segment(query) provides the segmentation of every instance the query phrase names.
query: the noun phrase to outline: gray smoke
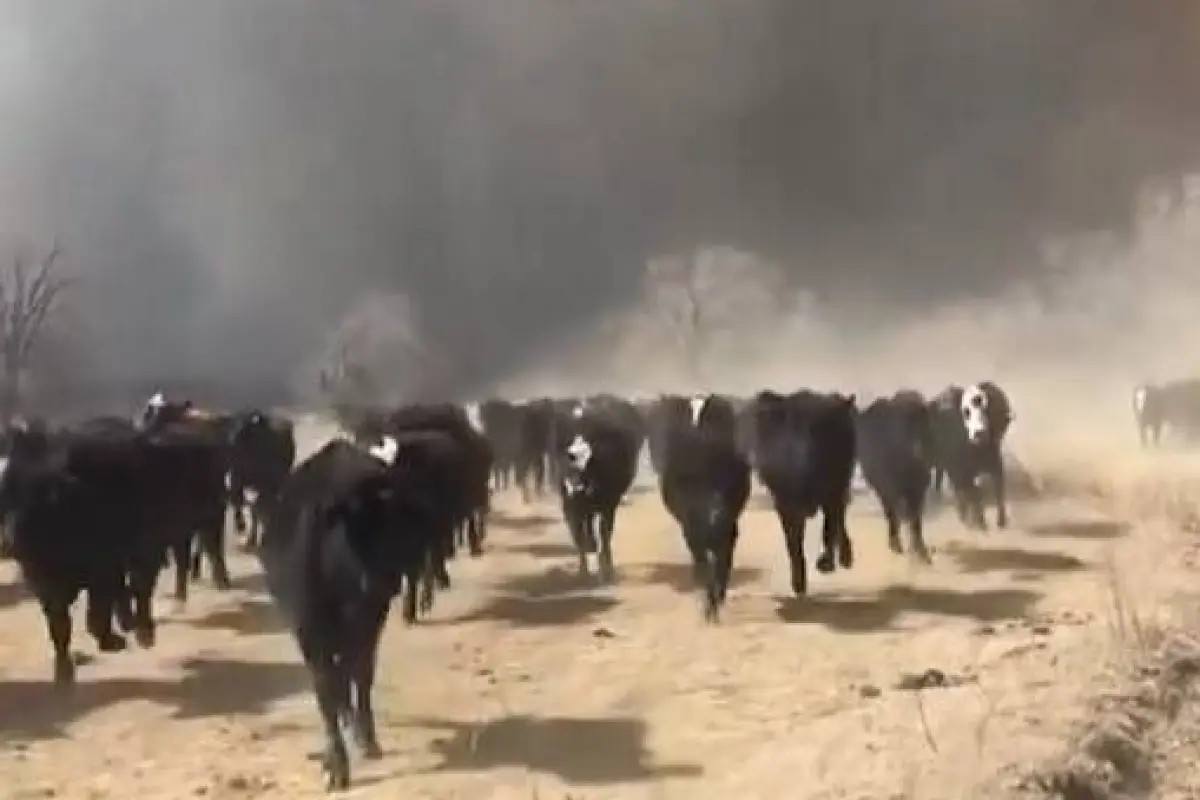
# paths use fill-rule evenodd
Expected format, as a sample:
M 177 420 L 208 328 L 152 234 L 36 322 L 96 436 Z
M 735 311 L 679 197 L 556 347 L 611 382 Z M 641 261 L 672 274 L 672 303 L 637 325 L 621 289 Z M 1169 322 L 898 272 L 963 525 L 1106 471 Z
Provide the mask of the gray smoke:
M 0 202 L 7 236 L 41 245 L 56 235 L 85 281 L 76 298 L 93 376 L 118 383 L 174 378 L 219 382 L 223 387 L 283 386 L 348 308 L 366 294 L 404 292 L 418 309 L 422 338 L 446 361 L 445 391 L 478 389 L 536 360 L 547 342 L 628 301 L 647 258 L 706 244 L 732 244 L 767 256 L 830 301 L 866 286 L 885 290 L 902 311 L 945 298 L 991 291 L 1037 267 L 1036 246 L 1046 234 L 1125 227 L 1137 186 L 1195 165 L 1200 143 L 1200 17 L 1195 4 L 1165 0 L 918 0 L 883 4 L 840 0 L 612 0 L 605 2 L 430 0 L 391 2 L 300 0 L 4 1 L 0 29 Z

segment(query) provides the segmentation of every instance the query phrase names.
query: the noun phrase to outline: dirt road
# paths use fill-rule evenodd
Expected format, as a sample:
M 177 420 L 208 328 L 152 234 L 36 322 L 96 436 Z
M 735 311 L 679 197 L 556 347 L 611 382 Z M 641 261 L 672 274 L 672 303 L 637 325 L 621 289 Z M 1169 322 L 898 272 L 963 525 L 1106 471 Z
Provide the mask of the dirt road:
M 1063 499 L 1016 504 L 1013 529 L 984 535 L 963 530 L 949 513 L 933 518 L 928 535 L 937 563 L 923 570 L 890 553 L 873 499 L 856 497 L 851 522 L 859 556 L 855 570 L 815 579 L 807 601 L 788 598 L 782 537 L 759 495 L 747 516 L 730 604 L 721 627 L 706 627 L 687 584 L 682 545 L 650 486 L 641 487 L 620 516 L 615 547 L 622 580 L 612 589 L 580 589 L 554 503 L 525 507 L 517 497 L 500 495 L 486 558 L 452 564 L 456 588 L 439 596 L 432 621 L 410 630 L 393 618 L 381 662 L 377 701 L 385 760 L 357 766 L 355 797 L 540 798 L 959 798 L 980 793 L 1011 766 L 1050 754 L 1098 684 L 1113 634 L 1113 573 L 1154 575 L 1135 561 L 1152 557 L 1122 525 Z M 20 593 L 11 564 L 0 568 L 0 797 L 293 798 L 321 796 L 317 765 L 305 758 L 319 743 L 317 720 L 293 644 L 278 628 L 255 582 L 253 561 L 239 557 L 234 563 L 239 589 L 220 595 L 201 585 L 186 612 L 173 614 L 167 600 L 158 649 L 97 658 L 82 669 L 74 697 L 65 701 L 50 694 L 48 650 L 40 614 Z M 79 636 L 77 648 L 94 653 L 91 641 Z

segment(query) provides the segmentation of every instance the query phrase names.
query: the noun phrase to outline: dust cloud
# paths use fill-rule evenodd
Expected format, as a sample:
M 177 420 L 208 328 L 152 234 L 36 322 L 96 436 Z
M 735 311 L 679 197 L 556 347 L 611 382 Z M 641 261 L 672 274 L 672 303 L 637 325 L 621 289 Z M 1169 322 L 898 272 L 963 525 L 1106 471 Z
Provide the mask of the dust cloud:
M 404 388 L 467 396 L 516 381 L 578 381 L 614 370 L 616 321 L 637 318 L 646 261 L 714 246 L 772 266 L 799 301 L 753 344 L 731 337 L 709 367 L 726 382 L 781 381 L 929 384 L 947 373 L 1009 377 L 1018 366 L 1059 382 L 1066 397 L 1085 379 L 1082 356 L 1115 379 L 1174 366 L 1157 362 L 1185 330 L 1178 231 L 1147 235 L 1132 212 L 1143 185 L 1175 186 L 1200 152 L 1200 8 L 1184 1 L 915 0 L 900 4 L 805 0 L 554 2 L 550 0 L 418 0 L 384 3 L 301 0 L 116 0 L 112 2 L 2 0 L 0 10 L 0 234 L 16 248 L 59 239 L 82 281 L 72 302 L 73 376 L 99 395 L 158 380 L 209 385 L 228 402 L 283 395 L 345 317 L 374 296 L 405 296 L 436 375 L 403 376 Z M 1046 269 L 1046 243 L 1077 241 L 1081 233 L 1105 241 L 1100 258 L 1067 257 L 1069 275 Z

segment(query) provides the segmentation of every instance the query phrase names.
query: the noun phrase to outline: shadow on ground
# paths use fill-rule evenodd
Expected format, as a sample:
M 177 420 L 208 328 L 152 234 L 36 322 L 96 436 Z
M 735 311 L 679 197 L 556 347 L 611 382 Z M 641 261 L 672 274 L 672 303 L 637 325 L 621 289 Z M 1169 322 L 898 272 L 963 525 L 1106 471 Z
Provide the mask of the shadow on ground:
M 441 760 L 433 772 L 483 772 L 508 767 L 524 768 L 532 772 L 557 776 L 568 784 L 599 786 L 661 779 L 699 777 L 703 768 L 694 764 L 653 764 L 645 743 L 647 727 L 643 721 L 633 718 L 539 718 L 528 716 L 508 716 L 481 725 L 439 720 L 419 720 L 414 724 L 450 733 L 449 737 L 434 740 L 430 747 Z
M 1026 589 L 998 589 L 967 591 L 943 589 L 928 589 L 894 585 L 874 593 L 850 597 L 819 594 L 801 598 L 781 598 L 775 613 L 783 622 L 794 624 L 820 624 L 839 631 L 853 633 L 866 633 L 897 630 L 900 618 L 907 613 L 919 613 L 975 620 L 981 622 L 994 622 L 1027 616 L 1042 595 Z
M 545 559 L 572 558 L 576 556 L 576 550 L 572 545 L 565 543 L 546 543 L 537 542 L 525 544 L 513 545 L 502 548 L 508 552 L 519 553 Z
M 1086 563 L 1073 555 L 1053 552 L 1035 551 L 1016 548 L 979 548 L 957 545 L 945 548 L 944 552 L 954 560 L 958 569 L 968 574 L 979 574 L 996 571 L 1031 572 L 1065 572 L 1078 571 L 1086 568 Z
M 588 622 L 617 605 L 617 600 L 611 597 L 584 593 L 566 595 L 535 597 L 516 594 L 504 594 L 492 598 L 476 609 L 466 614 L 440 621 L 432 619 L 431 624 L 454 625 L 473 622 L 489 622 L 505 624 L 510 627 L 525 628 L 552 626 L 571 626 Z
M 1024 526 L 1025 532 L 1033 536 L 1051 538 L 1069 538 L 1099 540 L 1111 540 L 1125 536 L 1130 531 L 1130 525 L 1126 523 L 1106 520 L 1079 520 L 1037 525 L 1030 525 Z
M 639 565 L 635 571 L 631 570 L 633 579 L 640 583 L 665 586 L 680 594 L 690 594 L 698 590 L 692 575 L 692 567 L 690 563 L 672 563 L 664 562 Z M 757 567 L 734 566 L 731 570 L 729 589 L 736 589 L 761 579 L 766 575 L 766 571 Z
M 197 628 L 212 630 L 223 630 L 247 636 L 258 636 L 275 634 L 287 631 L 284 622 L 272 602 L 261 599 L 248 599 L 233 607 L 216 610 L 181 623 Z
M 67 736 L 67 726 L 79 718 L 128 701 L 148 702 L 172 708 L 170 715 L 178 720 L 239 715 L 261 715 L 276 701 L 308 689 L 309 679 L 301 663 L 259 662 L 196 658 L 181 663 L 182 677 L 143 679 L 118 678 L 89 680 L 86 669 L 80 670 L 77 685 L 58 693 L 49 681 L 0 681 L 0 740 L 40 740 Z
M 0 609 L 6 608 L 17 605 L 30 598 L 23 584 L 20 580 L 14 580 L 10 582 L 0 582 Z
M 514 514 L 493 510 L 489 513 L 488 520 L 489 524 L 512 531 L 528 531 L 541 529 L 562 522 L 558 517 L 538 513 L 530 509 L 528 513 L 518 513 Z

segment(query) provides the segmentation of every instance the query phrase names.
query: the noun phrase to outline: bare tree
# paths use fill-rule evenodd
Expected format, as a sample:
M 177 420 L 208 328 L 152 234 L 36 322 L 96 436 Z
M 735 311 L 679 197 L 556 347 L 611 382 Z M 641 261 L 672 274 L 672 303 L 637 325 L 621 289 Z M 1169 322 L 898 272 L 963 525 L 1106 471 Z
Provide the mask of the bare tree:
M 20 409 L 23 393 L 23 384 L 39 342 L 58 307 L 64 291 L 72 280 L 59 274 L 57 268 L 61 251 L 56 243 L 48 254 L 32 266 L 21 254 L 14 257 L 11 267 L 0 276 L 0 382 L 0 420 L 7 425 Z
M 416 313 L 407 297 L 400 293 L 367 297 L 353 307 L 334 331 L 319 365 L 318 384 L 324 399 L 334 405 L 361 405 L 418 398 L 428 387 L 444 377 L 439 374 L 439 366 L 420 338 L 417 328 Z
M 685 256 L 670 256 L 648 262 L 643 285 L 644 299 L 668 330 L 683 360 L 688 380 L 697 386 L 705 385 L 708 358 L 721 338 L 743 332 L 748 333 L 778 313 L 791 295 L 780 272 L 751 255 L 726 248 L 707 248 Z

